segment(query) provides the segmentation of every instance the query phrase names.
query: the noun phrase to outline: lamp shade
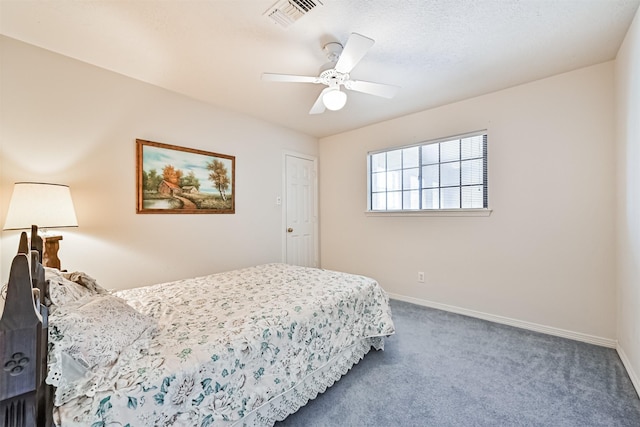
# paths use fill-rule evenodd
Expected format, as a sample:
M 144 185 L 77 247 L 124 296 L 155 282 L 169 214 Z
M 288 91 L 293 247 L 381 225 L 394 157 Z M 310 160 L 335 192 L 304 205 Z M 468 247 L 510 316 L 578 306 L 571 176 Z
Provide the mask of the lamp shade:
M 70 227 L 77 227 L 78 225 L 69 187 L 65 185 L 33 182 L 19 182 L 15 184 L 3 230 L 29 229 L 33 224 L 43 228 Z
M 323 103 L 327 109 L 334 111 L 342 109 L 345 105 L 347 100 L 347 96 L 345 92 L 339 90 L 339 87 L 336 87 L 329 90 L 323 95 L 322 99 Z

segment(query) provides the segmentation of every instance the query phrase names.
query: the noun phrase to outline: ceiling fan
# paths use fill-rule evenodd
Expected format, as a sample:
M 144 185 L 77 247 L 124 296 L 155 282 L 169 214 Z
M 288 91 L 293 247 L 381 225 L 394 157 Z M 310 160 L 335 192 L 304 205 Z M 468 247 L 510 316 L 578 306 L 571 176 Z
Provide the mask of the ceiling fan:
M 322 84 L 327 86 L 320 94 L 308 114 L 319 114 L 324 112 L 325 108 L 333 111 L 341 109 L 346 104 L 347 94 L 339 88 L 343 86 L 349 90 L 365 93 L 390 99 L 394 97 L 398 91 L 400 87 L 387 84 L 355 80 L 351 80 L 349 74 L 374 44 L 374 40 L 357 33 L 352 33 L 344 46 L 337 42 L 327 43 L 323 48 L 327 53 L 328 63 L 322 66 L 318 77 L 267 73 L 262 73 L 262 81 L 291 82 Z

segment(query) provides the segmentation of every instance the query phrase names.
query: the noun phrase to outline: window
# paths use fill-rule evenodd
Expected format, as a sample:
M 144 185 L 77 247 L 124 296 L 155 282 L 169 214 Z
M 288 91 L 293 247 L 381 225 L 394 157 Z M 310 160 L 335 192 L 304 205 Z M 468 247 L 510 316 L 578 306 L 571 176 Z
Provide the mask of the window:
M 488 209 L 487 174 L 487 133 L 485 131 L 377 152 L 368 153 L 368 210 L 374 212 Z

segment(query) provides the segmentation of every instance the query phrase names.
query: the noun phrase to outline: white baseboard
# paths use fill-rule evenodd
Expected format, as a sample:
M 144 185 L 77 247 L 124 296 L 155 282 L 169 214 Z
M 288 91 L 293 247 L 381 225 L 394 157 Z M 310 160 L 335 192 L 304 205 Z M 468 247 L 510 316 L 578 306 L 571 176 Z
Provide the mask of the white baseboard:
M 634 370 L 630 362 L 623 349 L 620 345 L 616 345 L 616 349 L 621 360 L 626 370 L 639 397 L 640 397 L 640 379 Z
M 561 337 L 615 349 L 617 348 L 617 341 L 615 340 L 562 329 L 496 315 L 430 301 L 396 294 L 388 293 L 390 298 L 455 313 L 511 326 Z M 637 382 L 633 382 L 637 391 L 638 389 Z

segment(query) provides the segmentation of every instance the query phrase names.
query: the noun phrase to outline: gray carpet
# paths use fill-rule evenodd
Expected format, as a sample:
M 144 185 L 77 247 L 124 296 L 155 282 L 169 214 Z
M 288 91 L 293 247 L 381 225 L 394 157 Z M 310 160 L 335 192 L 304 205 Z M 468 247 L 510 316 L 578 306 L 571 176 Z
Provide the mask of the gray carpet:
M 397 334 L 387 339 L 384 351 L 372 351 L 335 385 L 275 427 L 308 426 L 536 426 L 640 426 L 640 400 L 615 350 L 498 324 L 399 301 L 393 300 L 391 305 Z

